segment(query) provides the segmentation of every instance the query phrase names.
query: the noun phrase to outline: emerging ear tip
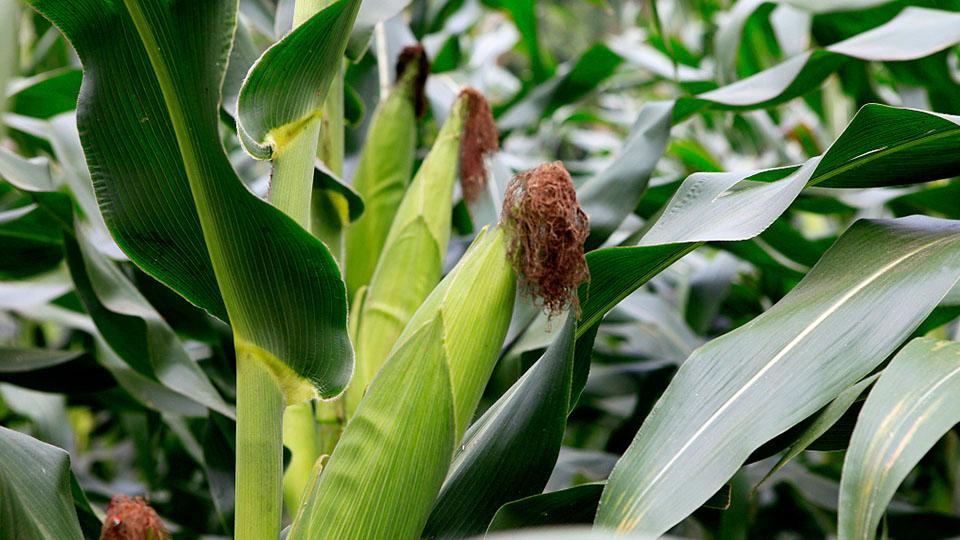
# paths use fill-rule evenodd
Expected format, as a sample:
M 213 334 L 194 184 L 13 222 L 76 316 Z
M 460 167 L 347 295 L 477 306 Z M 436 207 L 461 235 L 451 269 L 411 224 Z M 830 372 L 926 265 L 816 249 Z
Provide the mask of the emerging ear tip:
M 589 233 L 589 220 L 577 201 L 575 188 L 569 174 L 562 162 L 556 161 L 519 174 L 511 182 L 507 189 L 500 222 L 512 232 L 508 254 L 523 288 L 541 301 L 545 309 L 552 315 L 568 307 L 579 310 L 577 292 L 579 285 L 590 280 L 584 253 L 584 243 Z
M 475 202 L 485 189 L 488 175 L 484 161 L 486 156 L 499 150 L 499 136 L 489 103 L 480 91 L 471 87 L 466 87 L 460 91 L 458 101 L 463 101 L 466 108 L 460 152 L 460 175 L 464 198 L 468 202 Z
M 416 68 L 416 74 L 412 82 L 412 98 L 417 116 L 421 117 L 425 114 L 427 105 L 425 89 L 426 80 L 430 71 L 430 63 L 424 47 L 419 43 L 414 43 L 403 48 L 398 58 L 396 66 L 396 80 L 399 82 L 403 77 L 407 70 L 412 66 Z

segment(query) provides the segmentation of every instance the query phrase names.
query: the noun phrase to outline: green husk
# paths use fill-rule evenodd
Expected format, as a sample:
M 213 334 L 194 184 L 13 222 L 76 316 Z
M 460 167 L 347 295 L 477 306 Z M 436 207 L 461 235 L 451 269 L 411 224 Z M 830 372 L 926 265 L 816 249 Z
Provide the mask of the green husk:
M 355 409 L 365 389 L 381 367 L 410 318 L 440 280 L 444 257 L 451 232 L 452 196 L 457 176 L 462 142 L 471 127 L 468 121 L 472 109 L 481 106 L 476 103 L 484 98 L 474 91 L 465 91 L 454 105 L 451 115 L 442 128 L 434 145 L 403 198 L 384 245 L 383 251 L 366 292 L 357 322 L 355 341 L 357 353 L 357 368 L 346 395 L 346 409 L 348 417 Z
M 496 360 L 511 319 L 516 285 L 515 274 L 507 258 L 507 233 L 499 227 L 482 232 L 454 270 L 441 282 L 409 322 L 384 367 L 376 377 L 316 483 L 309 490 L 288 538 L 292 539 L 349 538 L 415 538 L 421 530 L 441 485 L 454 451 L 472 417 Z
M 586 279 L 583 246 L 589 225 L 576 200 L 573 182 L 559 161 L 517 176 L 508 190 L 499 226 L 482 231 L 451 273 L 434 289 L 406 325 L 384 365 L 371 384 L 318 480 L 310 487 L 289 535 L 289 539 L 396 539 L 419 538 L 456 450 L 469 424 L 496 362 L 511 319 L 518 276 L 526 291 L 537 293 L 547 310 L 575 307 L 576 286 Z M 551 276 L 542 272 L 553 264 Z
M 345 279 L 351 300 L 360 287 L 369 283 L 381 254 L 389 231 L 413 172 L 417 139 L 416 85 L 423 75 L 418 62 L 410 62 L 399 76 L 397 83 L 386 99 L 379 104 L 374 112 L 352 185 L 365 202 L 365 213 L 346 230 L 346 246 Z

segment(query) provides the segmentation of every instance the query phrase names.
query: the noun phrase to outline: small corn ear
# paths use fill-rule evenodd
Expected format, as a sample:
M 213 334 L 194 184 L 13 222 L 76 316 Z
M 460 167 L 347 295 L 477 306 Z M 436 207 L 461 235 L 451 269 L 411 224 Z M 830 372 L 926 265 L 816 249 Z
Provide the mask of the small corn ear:
M 365 201 L 365 213 L 346 230 L 346 246 L 345 277 L 349 294 L 352 299 L 359 288 L 369 283 L 380 255 L 390 227 L 413 172 L 417 138 L 417 123 L 423 84 L 428 68 L 422 47 L 414 46 L 404 50 L 397 68 L 398 80 L 388 97 L 378 105 L 373 115 L 352 186 Z
M 493 124 L 485 100 L 477 91 L 465 90 L 457 100 L 434 145 L 404 197 L 389 232 L 380 258 L 365 294 L 354 337 L 357 350 L 357 368 L 346 397 L 346 408 L 348 416 L 355 409 L 365 389 L 381 366 L 412 315 L 440 280 L 444 257 L 451 232 L 452 196 L 458 173 L 458 163 L 462 161 L 462 148 L 477 123 L 473 119 L 479 109 L 485 123 Z
M 318 481 L 309 490 L 289 536 L 291 540 L 312 539 L 417 539 L 425 524 L 456 449 L 472 417 L 495 364 L 511 320 L 518 274 L 527 291 L 548 295 L 540 298 L 545 308 L 572 307 L 577 281 L 585 280 L 583 246 L 587 228 L 586 218 L 576 201 L 573 183 L 561 164 L 554 163 L 515 178 L 499 226 L 483 230 L 457 265 L 430 294 L 407 324 L 384 365 L 371 384 Z M 537 273 L 553 262 L 560 264 L 548 278 Z
M 392 539 L 415 538 L 424 525 L 434 499 L 441 486 L 455 448 L 467 427 L 496 361 L 512 315 L 516 277 L 507 258 L 507 244 L 504 230 L 497 228 L 482 233 L 454 270 L 442 281 L 409 322 L 387 362 L 373 382 L 319 478 L 307 494 L 288 538 L 293 539 Z M 372 510 L 388 508 L 388 512 Z

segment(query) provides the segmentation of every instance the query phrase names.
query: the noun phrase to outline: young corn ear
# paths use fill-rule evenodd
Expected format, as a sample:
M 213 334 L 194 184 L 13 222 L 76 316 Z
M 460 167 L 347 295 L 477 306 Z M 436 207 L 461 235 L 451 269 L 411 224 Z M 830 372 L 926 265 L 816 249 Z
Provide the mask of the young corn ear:
M 387 236 L 382 253 L 369 285 L 361 294 L 356 294 L 354 311 L 357 328 L 354 338 L 357 354 L 357 367 L 346 396 L 346 411 L 349 416 L 355 409 L 363 392 L 385 361 L 396 340 L 414 313 L 440 279 L 444 257 L 451 232 L 452 195 L 460 163 L 461 179 L 467 178 L 461 165 L 478 161 L 482 165 L 483 155 L 497 147 L 495 126 L 486 100 L 476 90 L 468 89 L 461 93 L 429 154 L 421 166 L 405 195 Z M 483 182 L 484 171 L 472 170 L 470 174 L 471 183 Z M 471 153 L 467 158 L 463 150 L 468 146 Z M 477 140 L 478 133 L 483 134 L 484 140 Z
M 369 388 L 318 480 L 310 487 L 290 533 L 289 539 L 402 539 L 419 537 L 455 452 L 472 417 L 498 356 L 511 319 L 518 274 L 528 291 L 567 295 L 541 299 L 546 307 L 570 306 L 578 283 L 586 277 L 582 243 L 587 234 L 587 221 L 576 201 L 572 182 L 560 164 L 551 164 L 517 177 L 509 193 L 500 225 L 482 231 L 452 272 L 448 274 L 411 318 L 384 365 Z M 545 261 L 560 261 L 568 266 L 556 267 L 550 283 L 533 284 L 525 271 L 538 268 Z
M 373 115 L 354 179 L 353 187 L 365 201 L 365 213 L 346 230 L 345 280 L 350 298 L 354 298 L 359 288 L 369 283 L 380 255 L 390 227 L 413 172 L 417 138 L 417 117 L 423 114 L 425 107 L 423 86 L 430 68 L 423 47 L 416 45 L 403 49 L 397 65 L 397 82 L 387 98 L 378 105 Z

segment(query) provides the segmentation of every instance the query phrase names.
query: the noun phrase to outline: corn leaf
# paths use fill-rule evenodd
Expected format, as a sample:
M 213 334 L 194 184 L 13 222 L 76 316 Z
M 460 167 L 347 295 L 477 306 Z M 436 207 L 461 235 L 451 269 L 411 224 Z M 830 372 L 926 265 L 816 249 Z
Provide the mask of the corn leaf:
M 238 130 L 245 149 L 252 155 L 261 159 L 269 159 L 297 134 L 304 125 L 321 114 L 331 83 L 341 64 L 349 35 L 361 3 L 361 0 L 339 0 L 318 12 L 264 52 L 250 69 L 240 90 L 237 107 Z
M 960 277 L 960 227 L 954 222 L 922 217 L 893 220 L 863 220 L 853 225 L 796 287 L 770 310 L 743 326 L 701 347 L 683 364 L 612 473 L 598 510 L 597 525 L 660 535 L 688 515 L 722 486 L 757 447 L 829 403 L 843 390 L 869 373 L 913 331 Z M 745 358 L 742 350 L 754 351 Z
M 645 189 L 654 166 L 665 149 L 670 127 L 703 110 L 750 110 L 770 107 L 804 94 L 817 87 L 832 73 L 854 59 L 870 61 L 899 61 L 923 58 L 960 42 L 960 13 L 909 6 L 892 20 L 878 27 L 823 49 L 809 51 L 750 77 L 711 91 L 670 102 L 653 102 L 643 108 L 620 154 L 606 169 L 583 184 L 578 191 L 583 205 L 592 221 L 590 246 L 599 246 L 636 207 Z M 934 154 L 937 144 L 945 146 L 951 134 L 935 137 L 927 143 L 921 141 L 888 147 L 865 148 L 864 152 L 878 152 L 877 156 L 835 153 L 836 160 L 845 158 L 859 165 L 877 161 L 893 164 L 896 158 L 886 159 L 888 150 L 892 153 L 917 147 L 917 151 L 927 150 L 926 155 Z M 854 181 L 877 186 L 868 175 L 861 176 L 853 171 L 837 171 L 835 175 L 843 174 L 843 179 L 822 180 L 827 185 L 839 188 L 841 183 L 853 188 Z M 851 138 L 866 147 L 877 139 L 851 133 Z M 926 123 L 932 123 L 941 131 L 954 129 L 945 122 L 927 118 Z M 918 133 L 902 123 L 896 131 L 906 136 Z M 826 169 L 837 170 L 836 164 L 829 161 L 820 164 Z M 870 170 L 883 171 L 881 163 L 874 163 Z M 850 125 L 859 133 L 860 126 L 854 123 Z M 814 175 L 814 180 L 823 174 L 819 169 Z M 903 164 L 896 169 L 903 171 Z
M 592 482 L 552 492 L 534 495 L 512 501 L 499 508 L 490 523 L 486 532 L 490 533 L 522 528 L 585 524 L 592 523 L 600 497 L 605 485 L 603 482 Z
M 956 398 L 960 390 L 960 344 L 927 338 L 919 338 L 912 341 L 897 354 L 881 375 L 861 411 L 844 463 L 840 489 L 840 503 L 838 523 L 838 539 L 873 539 L 886 508 L 900 484 L 921 459 L 945 433 L 960 421 L 960 402 Z
M 302 397 L 308 382 L 326 397 L 341 392 L 352 370 L 352 352 L 346 333 L 346 296 L 336 263 L 323 244 L 282 213 L 249 192 L 237 178 L 220 144 L 218 130 L 219 92 L 236 21 L 236 0 L 148 3 L 138 0 L 111 2 L 85 0 L 68 4 L 49 0 L 35 0 L 29 3 L 66 33 L 84 64 L 84 90 L 78 108 L 78 123 L 84 134 L 84 148 L 104 216 L 119 245 L 141 269 L 224 320 L 228 311 L 239 348 L 266 360 L 281 380 L 289 396 Z
M 0 427 L 0 501 L 0 522 L 5 532 L 24 540 L 44 540 L 53 538 L 72 540 L 83 538 L 71 491 L 70 458 L 66 451 L 4 427 Z

